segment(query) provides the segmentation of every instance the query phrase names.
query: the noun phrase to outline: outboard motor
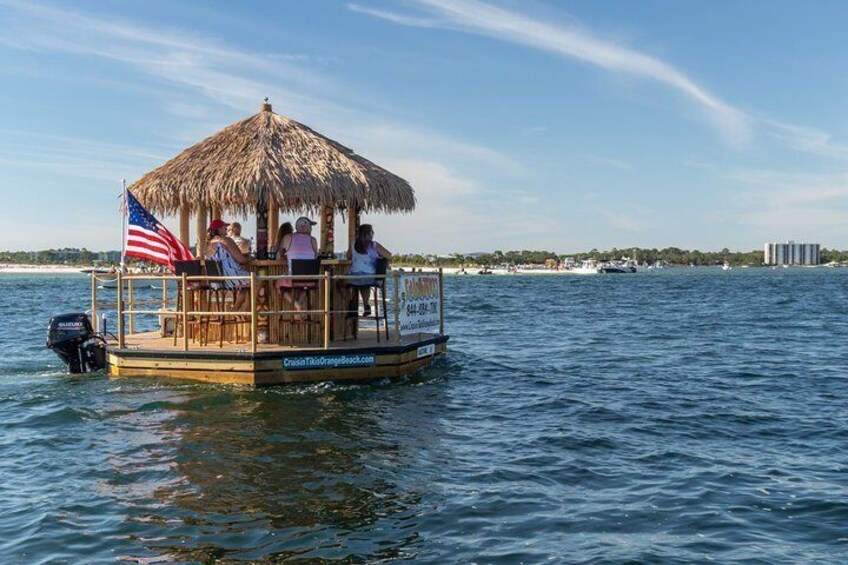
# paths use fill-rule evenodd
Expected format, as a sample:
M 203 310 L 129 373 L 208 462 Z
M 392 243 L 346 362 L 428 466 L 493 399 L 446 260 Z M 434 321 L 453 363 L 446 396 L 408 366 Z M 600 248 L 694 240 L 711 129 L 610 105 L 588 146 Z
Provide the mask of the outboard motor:
M 90 319 L 85 313 L 71 313 L 54 316 L 50 319 L 46 346 L 54 351 L 68 366 L 68 374 L 76 374 L 103 369 L 106 365 L 105 354 L 105 341 L 102 336 L 94 332 Z

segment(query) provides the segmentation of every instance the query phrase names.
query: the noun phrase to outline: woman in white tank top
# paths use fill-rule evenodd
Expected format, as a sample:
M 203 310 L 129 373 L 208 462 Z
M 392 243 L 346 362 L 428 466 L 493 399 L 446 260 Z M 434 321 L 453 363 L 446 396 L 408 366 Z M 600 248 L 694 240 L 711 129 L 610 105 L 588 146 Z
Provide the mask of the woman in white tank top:
M 373 228 L 370 224 L 363 224 L 358 227 L 356 239 L 351 249 L 351 275 L 370 275 L 376 273 L 376 263 L 379 258 L 391 259 L 392 255 L 386 248 L 373 240 L 374 233 Z M 369 301 L 369 290 L 368 285 L 376 284 L 374 279 L 351 279 L 349 285 L 354 286 L 360 286 L 359 290 L 363 305 L 363 316 L 370 316 L 371 312 Z

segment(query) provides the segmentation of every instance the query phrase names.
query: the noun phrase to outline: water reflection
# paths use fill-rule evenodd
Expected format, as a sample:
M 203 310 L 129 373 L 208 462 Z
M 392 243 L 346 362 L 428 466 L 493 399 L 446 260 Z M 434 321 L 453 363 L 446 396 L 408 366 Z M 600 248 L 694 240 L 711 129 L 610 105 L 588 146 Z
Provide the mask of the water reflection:
M 422 505 L 440 507 L 440 496 L 419 473 L 421 460 L 448 459 L 439 441 L 439 419 L 444 400 L 443 380 L 388 385 L 247 391 L 201 392 L 169 404 L 170 418 L 162 419 L 158 433 L 166 439 L 169 463 L 179 479 L 163 482 L 152 495 L 159 504 L 131 517 L 133 538 L 148 550 L 134 560 L 154 560 L 243 562 L 336 561 L 407 558 L 415 555 L 422 541 L 416 526 Z

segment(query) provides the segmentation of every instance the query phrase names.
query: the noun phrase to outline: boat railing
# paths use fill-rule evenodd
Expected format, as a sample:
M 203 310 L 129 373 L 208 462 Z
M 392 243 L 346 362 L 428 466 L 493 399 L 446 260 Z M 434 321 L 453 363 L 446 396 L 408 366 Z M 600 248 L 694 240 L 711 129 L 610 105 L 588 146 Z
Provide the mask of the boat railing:
M 357 313 L 345 308 L 333 308 L 331 299 L 335 284 L 361 280 L 382 281 L 386 290 L 390 279 L 392 296 L 385 300 L 391 304 L 392 324 L 392 339 L 396 342 L 401 341 L 401 275 L 437 278 L 438 290 L 438 320 L 438 335 L 444 335 L 444 278 L 441 268 L 437 272 L 425 273 L 413 270 L 409 272 L 393 270 L 384 275 L 365 275 L 335 274 L 328 271 L 318 275 L 259 275 L 251 272 L 248 276 L 200 276 L 149 274 L 117 274 L 116 297 L 113 308 L 101 301 L 98 295 L 99 282 L 116 278 L 101 279 L 91 274 L 91 313 L 95 321 L 102 305 L 107 310 L 114 310 L 117 317 L 117 343 L 120 349 L 126 348 L 126 336 L 136 334 L 136 316 L 157 316 L 163 325 L 168 318 L 181 321 L 182 329 L 182 350 L 189 351 L 191 343 L 188 320 L 200 322 L 205 318 L 239 317 L 248 319 L 250 352 L 256 352 L 260 344 L 260 326 L 264 327 L 266 340 L 269 335 L 267 329 L 272 320 L 289 315 L 313 315 L 321 317 L 323 326 L 322 347 L 327 350 L 331 344 L 331 321 L 334 315 L 348 316 Z M 178 296 L 186 297 L 191 290 L 214 288 L 209 284 L 249 280 L 246 290 L 249 294 L 249 309 L 244 311 L 224 310 L 191 310 L 188 300 L 172 300 L 168 283 L 176 284 Z M 269 292 L 277 292 L 273 287 L 274 282 L 283 279 L 317 281 L 321 284 L 321 305 L 320 309 L 302 310 L 269 307 Z M 136 293 L 141 282 L 161 282 L 161 298 L 139 298 Z M 176 332 L 178 324 L 174 321 L 171 331 Z M 150 305 L 159 305 L 154 309 L 144 307 Z

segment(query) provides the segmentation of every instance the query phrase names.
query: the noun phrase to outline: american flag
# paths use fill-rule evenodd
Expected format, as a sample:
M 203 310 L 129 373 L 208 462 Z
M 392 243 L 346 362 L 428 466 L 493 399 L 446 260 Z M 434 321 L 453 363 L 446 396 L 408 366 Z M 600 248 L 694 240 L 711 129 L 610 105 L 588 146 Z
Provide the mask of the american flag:
M 131 193 L 127 190 L 128 220 L 128 228 L 126 238 L 126 256 L 144 259 L 170 267 L 173 272 L 173 262 L 179 260 L 190 260 L 194 258 L 188 247 L 179 240 L 139 203 Z

